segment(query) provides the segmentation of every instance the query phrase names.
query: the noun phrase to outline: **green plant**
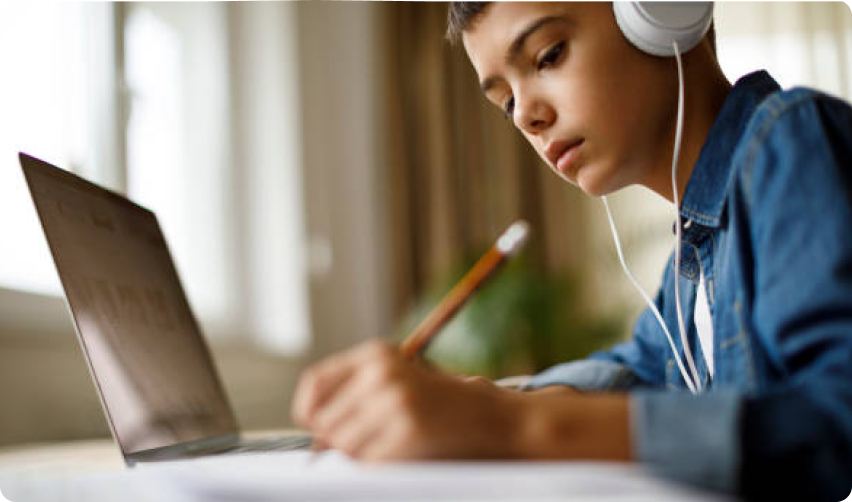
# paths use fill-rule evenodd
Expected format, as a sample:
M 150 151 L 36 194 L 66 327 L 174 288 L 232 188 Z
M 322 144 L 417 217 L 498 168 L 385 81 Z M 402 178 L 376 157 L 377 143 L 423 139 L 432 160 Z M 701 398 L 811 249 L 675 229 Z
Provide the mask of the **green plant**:
M 449 372 L 485 376 L 491 378 L 536 372 L 555 364 L 583 357 L 618 340 L 621 319 L 590 319 L 576 307 L 580 291 L 578 282 L 569 274 L 543 274 L 523 254 L 510 262 L 484 285 L 443 329 L 427 350 L 426 357 L 435 365 Z M 412 311 L 404 324 L 403 334 L 413 328 L 466 271 L 466 267 L 456 267 L 449 279 L 432 289 Z M 465 265 L 471 265 L 474 260 L 467 260 Z

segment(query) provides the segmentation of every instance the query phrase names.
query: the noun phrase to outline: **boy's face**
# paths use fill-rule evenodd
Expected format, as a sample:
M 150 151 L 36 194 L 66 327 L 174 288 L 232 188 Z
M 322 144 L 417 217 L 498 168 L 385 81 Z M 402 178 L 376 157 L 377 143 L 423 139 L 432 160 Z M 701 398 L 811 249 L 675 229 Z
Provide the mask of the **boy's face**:
M 463 34 L 464 46 L 480 80 L 487 98 L 505 111 L 547 164 L 562 177 L 592 195 L 603 195 L 635 183 L 645 184 L 670 162 L 677 93 L 677 83 L 673 60 L 648 56 L 629 44 L 616 25 L 611 3 L 491 3 Z

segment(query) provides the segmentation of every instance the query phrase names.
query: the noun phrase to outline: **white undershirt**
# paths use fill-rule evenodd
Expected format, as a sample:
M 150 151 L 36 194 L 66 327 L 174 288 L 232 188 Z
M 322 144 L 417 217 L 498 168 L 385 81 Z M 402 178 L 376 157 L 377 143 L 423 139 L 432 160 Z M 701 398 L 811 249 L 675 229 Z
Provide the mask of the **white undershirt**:
M 700 274 L 700 279 L 698 287 L 694 313 L 694 321 L 697 331 L 702 352 L 706 361 L 711 379 L 713 378 L 714 374 L 713 345 L 713 331 L 712 318 L 707 299 L 705 278 L 702 270 Z

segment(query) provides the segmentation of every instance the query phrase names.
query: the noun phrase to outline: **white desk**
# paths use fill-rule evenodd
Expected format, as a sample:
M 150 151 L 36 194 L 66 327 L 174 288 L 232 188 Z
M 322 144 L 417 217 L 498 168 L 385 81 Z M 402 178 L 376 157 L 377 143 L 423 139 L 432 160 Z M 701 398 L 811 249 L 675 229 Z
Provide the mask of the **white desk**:
M 196 502 L 223 501 L 332 501 L 433 501 L 438 500 L 469 501 L 644 500 L 723 500 L 718 495 L 703 493 L 655 478 L 639 466 L 599 463 L 417 463 L 376 466 L 357 464 L 334 452 L 311 458 L 310 452 L 275 453 L 249 457 L 236 455 L 170 463 L 146 464 L 134 469 L 126 469 L 118 451 L 109 440 L 0 449 L 0 491 L 13 502 L 116 501 Z

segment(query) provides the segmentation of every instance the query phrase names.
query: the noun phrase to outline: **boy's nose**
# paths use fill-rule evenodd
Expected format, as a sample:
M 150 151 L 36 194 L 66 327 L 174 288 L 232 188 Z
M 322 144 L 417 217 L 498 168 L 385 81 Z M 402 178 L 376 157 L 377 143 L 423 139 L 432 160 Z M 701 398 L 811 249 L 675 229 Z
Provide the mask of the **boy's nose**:
M 555 113 L 552 108 L 540 101 L 536 100 L 521 106 L 516 105 L 515 114 L 515 120 L 517 127 L 530 134 L 536 134 L 546 129 L 552 124 L 555 119 Z

